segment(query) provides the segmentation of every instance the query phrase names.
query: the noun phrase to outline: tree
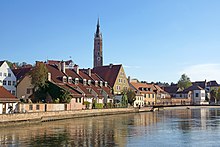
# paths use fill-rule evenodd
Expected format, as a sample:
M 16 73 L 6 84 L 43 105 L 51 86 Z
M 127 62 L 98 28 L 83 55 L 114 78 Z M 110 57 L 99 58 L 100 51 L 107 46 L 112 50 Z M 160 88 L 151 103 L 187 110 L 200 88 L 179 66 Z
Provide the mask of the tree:
M 127 102 L 131 105 L 133 106 L 133 102 L 134 104 L 136 94 L 135 93 L 133 90 L 129 89 L 130 90 L 124 90 L 123 92 L 124 96 L 125 94 L 127 98 Z
M 191 86 L 192 84 L 189 77 L 185 74 L 184 74 L 182 75 L 181 76 L 181 77 L 178 82 L 178 87 L 182 89 L 183 90 Z
M 216 104 L 217 103 L 218 103 L 220 99 L 220 88 L 216 89 L 212 89 L 210 92 L 211 99 L 214 99 Z
M 60 97 L 60 101 L 58 102 L 65 103 L 70 103 L 70 102 L 72 98 L 71 93 L 69 91 L 65 90 L 61 90 L 62 94 Z
M 43 63 L 38 63 L 35 67 L 30 74 L 31 76 L 31 80 L 32 78 L 31 83 L 33 84 L 34 88 L 34 101 L 38 102 L 40 101 L 45 102 L 47 94 L 48 88 L 47 90 L 48 85 L 47 80 L 48 82 L 48 71 L 45 64 Z
M 31 78 L 32 78 L 31 82 L 34 86 L 34 88 L 35 90 L 40 89 L 44 89 L 49 85 L 47 84 L 48 78 L 48 71 L 45 64 L 43 63 L 38 63 L 32 71 L 31 74 Z

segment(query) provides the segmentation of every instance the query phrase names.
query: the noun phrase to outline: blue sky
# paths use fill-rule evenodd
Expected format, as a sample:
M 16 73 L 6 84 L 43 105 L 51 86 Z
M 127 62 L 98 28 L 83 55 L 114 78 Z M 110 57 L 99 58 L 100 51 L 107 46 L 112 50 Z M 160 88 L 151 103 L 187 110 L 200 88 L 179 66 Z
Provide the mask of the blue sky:
M 220 0 L 140 0 L 136 1 L 132 0 L 110 0 L 108 1 L 98 0 L 17 0 L 0 0 L 0 60 L 9 60 L 13 62 L 25 62 L 33 64 L 37 60 L 43 61 L 50 59 L 66 60 L 71 59 L 82 68 L 92 67 L 93 63 L 93 42 L 98 16 L 100 19 L 101 31 L 103 35 L 104 64 L 112 63 L 116 64 L 120 63 L 124 66 L 127 76 L 147 81 L 177 82 L 181 74 L 185 73 L 190 77 L 192 81 L 199 80 L 217 80 L 220 84 L 220 49 Z

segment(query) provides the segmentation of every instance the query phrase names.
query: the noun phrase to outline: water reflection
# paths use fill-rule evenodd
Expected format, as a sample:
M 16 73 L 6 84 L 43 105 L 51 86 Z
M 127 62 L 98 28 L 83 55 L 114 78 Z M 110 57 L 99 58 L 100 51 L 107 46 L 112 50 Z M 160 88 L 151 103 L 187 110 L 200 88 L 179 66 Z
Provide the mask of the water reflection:
M 147 113 L 128 114 L 124 115 L 83 118 L 42 123 L 38 124 L 15 127 L 0 128 L 0 146 L 75 146 L 84 146 L 97 147 L 104 146 L 108 147 L 116 146 L 120 147 L 129 146 L 151 146 L 149 145 L 158 146 L 193 146 L 199 143 L 205 146 L 209 145 L 213 146 L 220 142 L 220 126 L 219 128 L 220 120 L 220 109 L 212 109 L 203 108 L 199 109 L 186 109 L 182 110 L 178 109 Z

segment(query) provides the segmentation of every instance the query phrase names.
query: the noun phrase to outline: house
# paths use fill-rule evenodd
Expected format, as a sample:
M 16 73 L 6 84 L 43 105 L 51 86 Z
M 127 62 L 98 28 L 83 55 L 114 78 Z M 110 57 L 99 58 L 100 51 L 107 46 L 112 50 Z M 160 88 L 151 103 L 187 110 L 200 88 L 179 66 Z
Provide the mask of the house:
M 2 86 L 0 86 L 0 114 L 10 113 L 10 106 L 12 111 L 16 110 L 17 106 L 17 104 L 19 101 L 18 99 L 7 90 Z
M 113 94 L 118 95 L 122 94 L 123 90 L 128 90 L 129 86 L 128 81 L 123 67 L 120 63 L 120 65 L 115 65 L 111 64 L 106 66 L 102 66 L 94 67 L 92 71 L 92 72 L 97 74 L 99 76 L 104 80 L 107 81 L 110 86 L 113 90 Z
M 204 88 L 203 90 L 203 88 L 199 86 L 194 84 L 194 85 L 191 86 L 183 91 L 184 93 L 188 93 L 188 96 L 191 100 L 193 105 L 194 104 L 208 104 L 208 102 L 206 100 L 206 92 Z
M 52 64 L 42 63 L 40 64 L 45 64 L 48 71 L 48 79 L 50 86 L 49 91 L 50 89 L 49 93 L 51 97 L 56 98 L 60 95 L 60 92 L 64 90 L 69 92 L 72 98 L 70 104 L 70 110 L 80 109 L 84 109 L 85 107 L 83 103 L 84 101 L 84 96 L 82 92 L 78 89 L 74 87 L 73 80 L 74 78 L 68 75 L 65 66 L 65 62 L 60 61 L 59 64 Z M 70 70 L 69 68 L 68 70 Z M 77 79 L 76 77 L 75 79 Z M 78 81 L 79 83 L 79 80 Z
M 16 78 L 14 74 L 8 65 L 6 61 L 0 61 L 0 86 L 2 86 L 6 89 L 12 94 L 15 96 L 16 94 Z
M 157 105 L 158 104 L 166 104 L 171 103 L 171 97 L 169 93 L 163 90 L 160 86 L 156 85 L 153 86 L 157 89 L 155 90 L 156 96 Z
M 74 65 L 73 68 L 69 68 L 69 66 L 66 66 L 66 61 L 61 61 L 59 62 L 53 62 L 46 63 L 46 67 L 47 67 L 49 74 L 48 72 L 49 77 L 48 80 L 54 84 L 65 89 L 69 88 L 68 91 L 70 91 L 70 88 L 76 92 L 77 92 L 77 95 L 75 95 L 75 99 L 87 105 L 87 108 L 96 107 L 102 108 L 102 107 L 108 103 L 113 103 L 113 96 L 111 93 L 111 89 L 106 81 L 101 78 L 97 74 L 93 73 L 91 69 L 79 69 L 79 65 Z M 79 98 L 80 93 L 81 94 L 81 98 Z
M 16 93 L 17 98 L 22 99 L 25 101 L 27 101 L 29 97 L 33 94 L 34 90 L 34 86 L 32 85 L 31 80 L 32 80 L 31 77 L 30 73 L 33 68 L 30 66 L 26 67 L 22 67 L 15 69 L 12 70 L 15 76 L 16 76 L 17 82 L 17 95 Z
M 134 89 L 136 94 L 138 94 L 138 98 L 140 93 L 143 97 L 144 102 L 144 106 L 155 105 L 156 103 L 156 94 L 155 92 L 156 88 L 151 84 L 144 83 L 134 82 L 130 82 L 131 87 Z

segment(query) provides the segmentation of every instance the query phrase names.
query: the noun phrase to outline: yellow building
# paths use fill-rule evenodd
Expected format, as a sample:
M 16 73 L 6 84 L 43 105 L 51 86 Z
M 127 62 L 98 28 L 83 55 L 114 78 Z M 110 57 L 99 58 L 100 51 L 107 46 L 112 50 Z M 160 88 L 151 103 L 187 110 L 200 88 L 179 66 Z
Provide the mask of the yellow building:
M 155 105 L 156 103 L 156 95 L 155 91 L 156 89 L 152 84 L 142 83 L 136 82 L 132 82 L 130 83 L 133 89 L 135 89 L 136 94 L 137 93 L 141 93 L 139 94 L 143 95 L 144 99 L 144 105 L 146 106 L 151 105 Z

